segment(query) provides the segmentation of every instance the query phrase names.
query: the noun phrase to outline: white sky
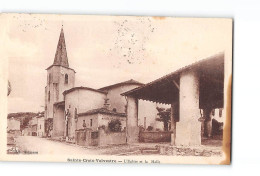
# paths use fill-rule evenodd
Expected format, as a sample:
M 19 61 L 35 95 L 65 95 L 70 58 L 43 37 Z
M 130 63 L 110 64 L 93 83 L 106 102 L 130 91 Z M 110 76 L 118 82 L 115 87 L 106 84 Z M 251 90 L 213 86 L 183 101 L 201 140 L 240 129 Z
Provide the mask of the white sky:
M 44 88 L 46 84 L 47 76 L 45 69 L 53 63 L 54 58 L 62 23 L 63 23 L 68 56 L 70 67 L 76 70 L 76 86 L 85 86 L 94 88 L 98 88 L 119 82 L 134 79 L 143 83 L 147 83 L 167 74 L 181 67 L 230 48 L 230 43 L 232 36 L 231 20 L 221 19 L 212 19 L 164 18 L 131 17 L 107 16 L 73 16 L 51 15 L 11 15 L 7 25 L 6 38 L 4 42 L 6 51 L 9 61 L 9 79 L 13 90 L 8 98 L 8 112 L 44 111 Z

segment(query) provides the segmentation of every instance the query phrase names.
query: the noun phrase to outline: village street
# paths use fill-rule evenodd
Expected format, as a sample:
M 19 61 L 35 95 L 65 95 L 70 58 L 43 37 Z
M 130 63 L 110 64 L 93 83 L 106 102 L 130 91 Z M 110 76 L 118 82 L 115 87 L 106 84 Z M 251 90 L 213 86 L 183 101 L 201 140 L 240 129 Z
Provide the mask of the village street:
M 32 136 L 18 136 L 15 140 L 16 145 L 21 153 L 34 154 L 42 154 L 49 155 L 47 154 L 64 155 L 122 155 L 159 155 L 159 151 L 155 146 L 159 144 L 149 143 L 142 143 L 130 145 L 117 145 L 103 146 L 97 147 L 99 146 L 93 146 L 83 147 L 73 144 L 63 142 L 55 141 L 49 139 Z M 212 154 L 217 156 L 221 155 L 221 145 L 215 143 L 211 145 L 198 147 L 194 150 L 187 148 L 179 148 L 177 153 L 172 153 L 173 155 L 177 154 L 178 155 L 196 155 L 207 156 Z M 169 150 L 167 147 L 164 149 Z M 160 145 L 169 146 L 162 144 Z
M 53 154 L 58 155 L 60 154 L 73 155 L 93 154 L 92 155 L 98 154 L 98 151 L 96 150 L 88 149 L 79 147 L 72 144 L 67 144 L 59 142 L 49 140 L 45 138 L 41 138 L 33 136 L 20 136 L 16 138 L 16 145 L 19 149 L 21 151 L 34 152 L 38 152 L 38 154 Z
M 65 155 L 63 154 L 70 155 L 101 155 L 99 154 L 108 155 L 106 154 L 113 155 L 125 155 L 140 154 L 140 146 L 138 145 L 117 145 L 102 147 L 93 146 L 91 147 L 83 147 L 73 144 L 66 143 L 64 142 L 54 141 L 49 139 L 37 137 L 35 136 L 18 136 L 15 140 L 16 147 L 23 153 L 26 152 L 33 153 L 37 152 L 39 154 L 45 154 Z

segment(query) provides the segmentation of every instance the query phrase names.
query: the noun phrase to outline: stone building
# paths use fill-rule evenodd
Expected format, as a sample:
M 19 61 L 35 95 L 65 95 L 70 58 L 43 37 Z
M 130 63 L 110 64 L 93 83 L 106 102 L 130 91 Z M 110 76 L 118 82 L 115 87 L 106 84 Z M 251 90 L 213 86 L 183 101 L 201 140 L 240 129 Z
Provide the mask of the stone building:
M 44 129 L 45 125 L 45 120 L 44 115 L 41 114 L 36 117 L 37 119 L 37 136 L 42 137 L 46 136 L 45 135 L 45 127 Z
M 53 64 L 47 68 L 47 85 L 45 88 L 45 119 L 53 122 L 52 137 L 57 138 L 64 137 L 71 140 L 75 139 L 75 131 L 83 128 L 83 120 L 86 124 L 87 128 L 94 130 L 101 126 L 107 126 L 109 121 L 116 119 L 120 120 L 123 128 L 126 126 L 126 108 L 127 102 L 124 96 L 120 96 L 121 93 L 143 86 L 143 84 L 131 79 L 127 81 L 107 86 L 99 89 L 95 89 L 88 87 L 75 87 L 75 70 L 69 67 L 63 27 L 60 34 L 56 52 Z M 157 116 L 156 103 L 144 102 L 139 104 L 142 110 L 138 113 L 140 118 L 149 117 L 147 124 L 155 124 L 155 120 Z M 144 122 L 141 118 L 140 121 Z

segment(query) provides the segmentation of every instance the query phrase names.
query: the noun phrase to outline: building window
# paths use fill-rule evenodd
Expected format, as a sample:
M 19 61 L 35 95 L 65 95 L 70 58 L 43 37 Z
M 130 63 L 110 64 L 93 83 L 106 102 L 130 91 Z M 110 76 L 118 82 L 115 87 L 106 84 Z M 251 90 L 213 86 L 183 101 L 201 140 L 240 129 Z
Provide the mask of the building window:
M 84 119 L 83 122 L 83 128 L 86 128 L 86 123 Z
M 40 124 L 40 128 L 41 130 L 41 126 Z
M 68 74 L 65 74 L 65 84 L 68 84 Z
M 74 118 L 77 119 L 77 114 L 78 116 L 77 109 L 78 108 L 75 108 L 74 114 Z
M 90 125 L 92 128 L 92 121 L 94 120 L 90 119 Z
M 48 100 L 50 103 L 50 90 L 48 93 Z
M 49 75 L 49 84 L 51 84 L 51 72 Z

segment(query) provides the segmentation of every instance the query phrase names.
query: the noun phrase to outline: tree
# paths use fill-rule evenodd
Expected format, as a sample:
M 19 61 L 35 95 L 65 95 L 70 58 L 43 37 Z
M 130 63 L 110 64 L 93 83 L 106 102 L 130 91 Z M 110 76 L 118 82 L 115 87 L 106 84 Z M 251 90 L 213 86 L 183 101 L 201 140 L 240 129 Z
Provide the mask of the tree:
M 108 127 L 110 131 L 115 132 L 120 132 L 122 127 L 122 125 L 120 121 L 121 120 L 115 119 L 111 120 L 108 124 Z
M 163 122 L 164 126 L 164 131 L 168 131 L 169 129 L 170 120 L 171 120 L 170 118 L 171 110 L 170 108 L 166 109 L 164 108 L 160 108 L 158 107 L 156 108 L 158 112 L 157 115 L 160 117 L 155 119 L 158 121 Z
M 10 94 L 12 90 L 11 85 L 9 80 L 8 83 L 8 91 L 7 96 L 9 96 L 9 94 Z

